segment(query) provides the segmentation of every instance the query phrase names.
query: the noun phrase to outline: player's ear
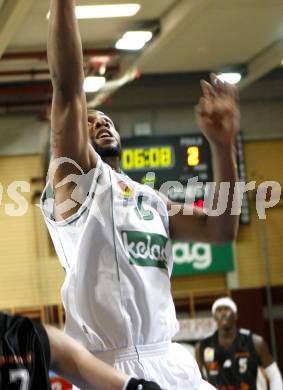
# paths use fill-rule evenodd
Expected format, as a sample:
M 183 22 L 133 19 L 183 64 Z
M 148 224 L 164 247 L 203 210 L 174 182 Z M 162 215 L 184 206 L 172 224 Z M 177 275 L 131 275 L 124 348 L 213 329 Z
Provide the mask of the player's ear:
M 94 128 L 91 122 L 88 121 L 88 130 L 89 138 L 92 138 L 94 135 Z

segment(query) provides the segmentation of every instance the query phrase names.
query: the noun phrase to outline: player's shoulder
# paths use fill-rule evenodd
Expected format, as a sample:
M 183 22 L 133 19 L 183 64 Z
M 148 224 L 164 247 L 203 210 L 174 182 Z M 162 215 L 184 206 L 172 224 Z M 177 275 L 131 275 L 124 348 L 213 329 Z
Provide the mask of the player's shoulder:
M 1 323 L 5 322 L 7 315 L 6 313 L 2 312 L 0 312 L 0 323 L 3 324 Z
M 264 338 L 261 336 L 257 334 L 253 333 L 252 334 L 252 339 L 255 346 L 259 346 L 259 347 L 263 345 L 265 342 Z
M 0 315 L 0 338 L 1 344 L 4 343 L 6 347 L 5 346 L 6 353 L 9 353 L 12 357 L 12 355 L 19 356 L 24 353 L 30 352 L 35 353 L 36 350 L 34 341 L 40 339 L 40 344 L 43 338 L 38 336 L 39 334 L 36 329 L 33 322 L 29 318 L 2 313 Z M 40 336 L 43 334 L 40 332 Z
M 263 337 L 259 335 L 254 333 L 250 330 L 246 329 L 239 329 L 239 335 L 243 337 L 248 341 L 254 346 L 256 350 L 260 349 L 264 346 L 265 342 Z
M 254 334 L 251 330 L 244 328 L 239 328 L 238 331 L 238 338 L 239 342 L 241 342 L 245 344 L 254 344 Z
M 23 325 L 28 326 L 30 322 L 30 320 L 24 317 L 14 315 L 10 315 L 9 313 L 0 312 L 0 324 L 1 334 L 5 333 L 7 331 L 12 328 L 13 328 L 14 332 L 12 333 L 17 333 L 21 332 Z
M 252 334 L 251 330 L 244 328 L 240 328 L 238 331 L 239 334 L 245 336 L 251 336 Z

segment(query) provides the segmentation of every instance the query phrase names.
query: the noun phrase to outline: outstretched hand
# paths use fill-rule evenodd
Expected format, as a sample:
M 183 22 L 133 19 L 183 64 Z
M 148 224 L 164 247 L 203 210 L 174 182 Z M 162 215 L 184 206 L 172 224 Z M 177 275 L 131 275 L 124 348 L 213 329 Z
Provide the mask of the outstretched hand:
M 234 143 L 235 136 L 239 130 L 240 126 L 240 115 L 238 99 L 238 92 L 235 86 L 222 82 L 213 74 L 211 77 L 211 84 L 203 80 L 201 82 L 201 86 L 203 94 L 196 108 L 196 116 L 198 125 L 210 143 L 210 144 L 223 146 L 230 145 Z

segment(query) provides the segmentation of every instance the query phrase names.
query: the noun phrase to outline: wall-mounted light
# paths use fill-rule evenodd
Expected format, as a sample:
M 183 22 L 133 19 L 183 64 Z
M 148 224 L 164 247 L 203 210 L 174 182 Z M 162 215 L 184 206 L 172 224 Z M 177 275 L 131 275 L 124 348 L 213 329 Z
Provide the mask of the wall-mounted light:
M 225 73 L 221 73 L 217 74 L 217 78 L 223 82 L 226 82 L 230 84 L 236 84 L 240 82 L 242 78 L 242 76 L 240 73 L 236 72 L 223 72 Z
M 121 39 L 117 41 L 115 46 L 117 49 L 128 50 L 139 50 L 143 48 L 147 42 L 148 42 L 152 39 L 153 33 L 150 31 L 129 31 L 125 33 Z
M 106 18 L 129 17 L 133 16 L 139 12 L 141 5 L 137 3 L 126 3 L 124 4 L 109 4 L 101 5 L 79 6 L 76 7 L 76 15 L 77 19 L 89 19 Z M 49 11 L 46 18 L 49 19 L 50 13 Z
M 102 88 L 106 82 L 106 81 L 105 77 L 104 77 L 88 76 L 90 77 L 86 77 L 84 81 L 84 91 L 88 93 L 92 93 L 96 92 Z

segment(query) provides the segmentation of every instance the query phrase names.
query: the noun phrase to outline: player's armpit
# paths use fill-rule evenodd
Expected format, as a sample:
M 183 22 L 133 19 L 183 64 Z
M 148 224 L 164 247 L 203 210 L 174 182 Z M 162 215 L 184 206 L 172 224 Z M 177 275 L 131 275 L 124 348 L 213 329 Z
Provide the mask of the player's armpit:
M 163 193 L 157 192 L 158 196 L 163 200 L 167 208 L 170 224 L 170 238 L 176 240 L 194 241 L 224 243 L 231 241 L 235 238 L 233 233 L 230 233 L 229 229 L 224 229 L 222 224 L 217 224 L 217 217 L 206 215 L 203 209 L 198 207 L 194 207 L 191 205 L 182 204 L 170 201 Z
M 169 218 L 170 236 L 171 239 L 180 240 L 197 240 L 201 237 L 203 237 L 204 231 L 205 220 L 205 216 L 202 210 L 198 208 L 194 208 L 194 209 L 190 206 L 186 206 L 183 204 L 172 202 L 167 196 L 160 192 L 156 191 L 157 195 L 162 199 L 166 206 Z M 203 238 L 202 241 L 206 241 Z
M 210 242 L 213 238 L 209 234 L 213 232 L 207 232 L 206 225 L 207 217 L 200 208 L 193 208 L 190 206 L 182 205 L 171 202 L 170 201 L 168 211 L 169 215 L 170 227 L 170 234 L 171 238 L 177 240 Z
M 208 217 L 201 208 L 183 204 L 172 202 L 162 193 L 158 192 L 159 195 L 166 205 L 169 217 L 170 231 L 170 238 L 176 240 L 211 242 L 220 243 L 233 240 L 221 229 L 211 228 L 211 221 L 217 217 Z

